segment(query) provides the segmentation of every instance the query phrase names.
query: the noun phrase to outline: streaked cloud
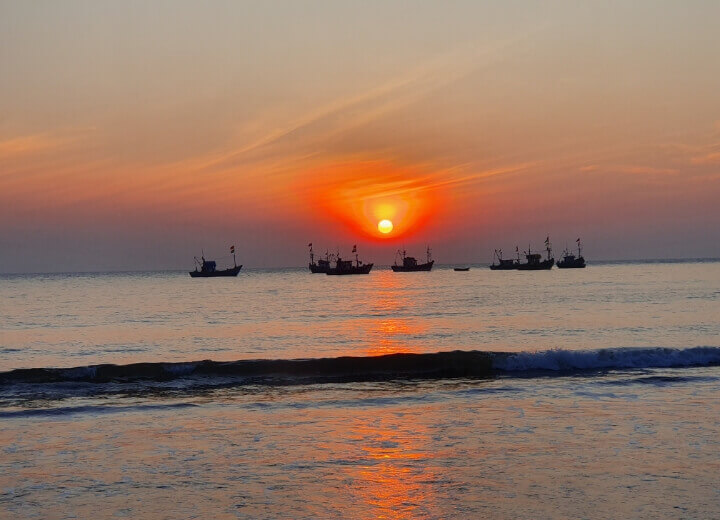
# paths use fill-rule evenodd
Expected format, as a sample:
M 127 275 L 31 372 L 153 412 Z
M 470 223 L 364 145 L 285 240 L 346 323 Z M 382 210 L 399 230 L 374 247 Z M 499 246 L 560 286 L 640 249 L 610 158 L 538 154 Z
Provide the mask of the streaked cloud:
M 48 134 L 35 134 L 13 137 L 0 141 L 0 160 L 32 155 L 51 151 L 56 151 L 74 140 L 66 136 L 60 136 Z

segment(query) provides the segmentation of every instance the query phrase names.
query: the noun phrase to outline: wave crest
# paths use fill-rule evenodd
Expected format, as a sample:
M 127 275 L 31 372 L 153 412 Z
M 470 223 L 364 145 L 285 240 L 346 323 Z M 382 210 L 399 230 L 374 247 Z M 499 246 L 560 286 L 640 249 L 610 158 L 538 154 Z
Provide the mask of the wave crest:
M 681 349 L 654 347 L 652 348 L 615 348 L 584 351 L 562 350 L 554 350 L 535 352 L 524 352 L 506 355 L 498 355 L 493 362 L 493 369 L 509 372 L 601 370 L 606 369 L 630 369 L 705 366 L 720 364 L 720 347 L 698 347 Z
M 152 383 L 173 381 L 183 388 L 249 385 L 306 384 L 341 382 L 384 381 L 402 379 L 431 379 L 491 377 L 495 375 L 531 375 L 535 372 L 569 372 L 618 369 L 632 369 L 720 365 L 720 347 L 696 347 L 683 349 L 663 348 L 620 348 L 583 351 L 558 350 L 512 353 L 505 352 L 459 351 L 419 354 L 403 353 L 369 357 L 348 357 L 284 360 L 244 360 L 225 362 L 214 361 L 145 363 L 122 365 L 107 364 L 68 368 L 43 368 L 19 369 L 0 373 L 0 390 L 14 385 L 42 385 L 60 383 L 88 383 L 92 386 L 100 386 L 106 383 L 145 385 Z

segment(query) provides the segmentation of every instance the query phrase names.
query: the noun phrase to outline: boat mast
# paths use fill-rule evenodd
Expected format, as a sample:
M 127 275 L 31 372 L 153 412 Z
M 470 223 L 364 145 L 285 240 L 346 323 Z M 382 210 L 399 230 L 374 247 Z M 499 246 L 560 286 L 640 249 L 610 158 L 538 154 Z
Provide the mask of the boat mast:
M 551 254 L 551 250 L 552 252 L 550 241 L 548 235 L 545 242 L 547 254 L 547 259 L 550 260 Z
M 314 264 L 314 255 L 312 243 L 309 244 L 309 248 L 311 264 Z

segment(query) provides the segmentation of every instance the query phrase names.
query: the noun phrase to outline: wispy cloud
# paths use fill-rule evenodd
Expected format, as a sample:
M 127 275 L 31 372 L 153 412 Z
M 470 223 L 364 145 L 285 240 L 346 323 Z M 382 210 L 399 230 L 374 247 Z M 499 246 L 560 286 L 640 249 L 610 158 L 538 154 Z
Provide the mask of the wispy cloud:
M 579 171 L 584 172 L 590 172 L 597 171 L 600 167 L 600 166 L 596 164 L 591 164 L 593 165 L 586 165 L 579 167 Z
M 698 165 L 709 165 L 720 164 L 720 151 L 716 151 L 714 152 L 710 152 L 703 155 L 695 156 L 690 159 L 691 164 Z
M 536 163 L 524 163 L 479 171 L 458 175 L 458 171 L 464 168 L 464 164 L 444 170 L 436 171 L 431 174 L 415 175 L 409 178 L 397 179 L 388 179 L 384 176 L 375 177 L 369 183 L 367 178 L 359 180 L 342 180 L 343 192 L 350 198 L 375 199 L 406 195 L 472 183 L 486 178 L 528 170 Z
M 616 168 L 616 171 L 623 173 L 634 175 L 674 175 L 680 173 L 678 169 L 672 168 L 662 168 L 643 165 L 632 165 L 628 166 L 620 166 Z
M 227 151 L 196 159 L 187 165 L 194 170 L 223 170 L 241 165 L 246 162 L 254 162 L 269 158 L 277 159 L 292 158 L 298 155 L 308 156 L 314 153 L 326 152 L 330 142 L 339 136 L 354 129 L 381 119 L 400 109 L 417 103 L 432 92 L 456 82 L 474 71 L 492 64 L 501 59 L 505 49 L 513 44 L 516 40 L 507 40 L 481 48 L 473 47 L 461 48 L 450 54 L 437 57 L 399 74 L 381 85 L 360 93 L 337 99 L 321 106 L 309 108 L 306 113 L 270 132 L 257 137 L 250 142 Z
M 58 149 L 74 139 L 64 136 L 60 136 L 41 133 L 40 134 L 26 135 L 13 137 L 0 142 L 0 159 L 8 159 L 20 156 L 25 156 Z

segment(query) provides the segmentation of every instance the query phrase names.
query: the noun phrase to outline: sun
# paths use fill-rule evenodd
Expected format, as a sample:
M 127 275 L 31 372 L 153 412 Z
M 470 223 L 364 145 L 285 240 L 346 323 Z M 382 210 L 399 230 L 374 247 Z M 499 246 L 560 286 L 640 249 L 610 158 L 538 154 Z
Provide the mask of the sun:
M 393 229 L 393 224 L 390 220 L 386 219 L 382 219 L 384 220 L 379 221 L 377 226 L 379 231 L 384 234 L 386 234 L 390 233 Z

